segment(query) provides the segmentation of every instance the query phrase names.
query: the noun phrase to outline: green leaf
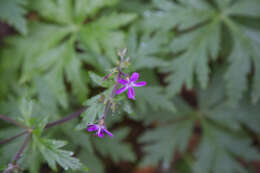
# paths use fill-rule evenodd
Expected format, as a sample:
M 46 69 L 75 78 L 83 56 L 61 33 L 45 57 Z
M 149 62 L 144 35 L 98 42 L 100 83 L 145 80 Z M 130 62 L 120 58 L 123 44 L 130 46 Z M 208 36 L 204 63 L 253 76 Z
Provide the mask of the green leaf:
M 206 1 L 202 1 L 200 0 L 195 3 L 192 3 L 192 1 L 182 1 L 179 3 L 174 2 L 167 0 L 155 0 L 153 1 L 155 6 L 158 10 L 152 11 L 153 12 L 147 11 L 145 14 L 144 27 L 148 30 L 155 30 L 153 29 L 159 30 L 163 29 L 164 30 L 169 30 L 174 27 L 178 26 L 180 29 L 184 29 L 189 28 L 196 25 L 204 22 L 208 20 L 215 12 L 207 3 Z
M 166 70 L 172 72 L 172 74 L 166 78 L 169 83 L 167 90 L 169 95 L 173 95 L 179 92 L 184 84 L 190 89 L 193 87 L 194 79 L 194 72 L 197 76 L 197 78 L 202 88 L 206 88 L 208 84 L 210 71 L 208 64 L 210 59 L 215 60 L 217 57 L 219 49 L 220 35 L 220 25 L 219 20 L 217 17 L 215 20 L 199 29 L 189 33 L 183 35 L 174 39 L 170 46 L 173 52 L 177 53 L 181 51 L 185 51 L 180 56 L 172 60 L 172 62 Z
M 147 108 L 154 110 L 160 110 L 158 109 L 166 110 L 174 112 L 175 110 L 175 108 L 172 101 L 169 99 L 168 98 L 163 91 L 163 89 L 159 87 L 146 87 L 142 88 L 137 88 L 135 89 L 136 95 L 137 101 L 136 99 L 137 105 L 142 112 L 148 111 L 147 110 Z
M 27 126 L 29 125 L 29 121 L 32 114 L 33 108 L 33 102 L 31 99 L 30 101 L 24 97 L 23 97 L 20 102 L 20 111 L 25 121 Z
M 168 33 L 164 32 L 158 32 L 155 34 L 147 33 L 143 33 L 139 31 L 137 26 L 135 26 L 130 29 L 130 32 L 128 38 L 128 50 L 127 54 L 129 55 L 131 60 L 131 64 L 134 69 L 151 68 L 166 66 L 167 62 L 161 58 L 158 54 L 162 51 L 164 47 L 168 42 L 171 37 L 172 36 Z M 142 34 L 142 36 L 138 35 Z
M 76 53 L 74 49 L 74 45 L 75 37 L 71 37 L 65 42 L 60 43 L 61 40 L 68 35 L 71 31 L 71 27 L 62 27 L 54 25 L 34 23 L 32 26 L 32 31 L 27 38 L 19 37 L 15 37 L 10 39 L 10 41 L 15 39 L 14 48 L 9 50 L 4 54 L 7 58 L 10 54 L 16 54 L 19 62 L 23 62 L 22 67 L 22 73 L 20 81 L 23 83 L 29 81 L 36 81 L 38 80 L 43 81 L 50 92 L 55 98 L 57 103 L 61 105 L 66 108 L 68 103 L 65 83 L 64 80 L 64 75 L 66 75 L 66 80 L 72 84 L 72 90 L 73 94 L 77 96 L 80 100 L 84 100 L 88 93 L 86 82 L 83 77 L 83 69 L 82 64 Z M 40 32 L 43 28 L 44 32 Z M 14 49 L 17 45 L 18 49 Z M 38 87 L 37 91 L 41 91 Z M 34 85 L 35 87 L 40 86 Z
M 207 122 L 203 122 L 203 128 L 205 132 L 201 142 L 197 151 L 195 154 L 196 160 L 193 166 L 194 173 L 200 172 L 201 173 L 206 173 L 210 172 L 215 173 L 219 172 L 228 173 L 237 173 L 235 172 L 243 173 L 248 171 L 232 156 L 242 157 L 248 161 L 253 160 L 259 159 L 260 156 L 258 151 L 255 148 L 251 147 L 251 141 L 244 135 L 240 133 L 236 134 L 231 134 L 224 130 L 218 128 L 211 124 Z
M 136 157 L 130 145 L 121 141 L 126 138 L 126 137 L 129 133 L 129 129 L 126 128 L 122 129 L 118 129 L 114 134 L 113 132 L 114 138 L 106 137 L 105 141 L 104 139 L 96 139 L 95 141 L 95 145 L 97 148 L 97 149 L 102 155 L 111 157 L 111 158 L 114 162 L 118 163 L 123 160 L 132 162 L 136 160 Z
M 88 93 L 88 89 L 86 86 L 86 81 L 84 77 L 83 79 L 84 73 L 82 63 L 78 57 L 76 56 L 76 52 L 74 49 L 74 38 L 72 38 L 68 44 L 68 48 L 67 48 L 69 52 L 67 54 L 67 60 L 65 63 L 64 70 L 66 71 L 66 75 L 68 79 L 69 82 L 71 83 L 73 92 L 79 99 L 80 100 L 82 101 L 87 98 L 86 97 Z
M 72 17 L 73 11 L 72 0 L 60 1 L 62 0 L 51 0 L 39 1 L 39 2 L 32 0 L 30 0 L 29 7 L 30 8 L 33 10 L 37 11 L 41 16 L 51 21 L 53 21 L 64 24 L 73 23 L 73 19 Z
M 185 101 L 178 97 L 174 99 L 171 104 L 173 104 L 176 109 L 174 112 L 170 110 L 164 109 L 152 110 L 154 109 L 149 109 L 145 112 L 142 111 L 142 108 L 140 111 L 139 109 L 135 110 L 135 116 L 131 117 L 133 116 L 129 117 L 140 121 L 142 120 L 145 125 L 148 125 L 156 122 L 157 123 L 166 123 L 180 119 L 186 119 L 186 117 L 184 116 L 190 115 L 193 111 L 192 107 L 189 106 Z
M 111 93 L 111 89 L 112 88 L 108 89 L 102 93 L 91 98 L 84 103 L 85 106 L 87 106 L 86 112 L 85 110 L 81 115 L 82 117 L 83 118 L 81 123 L 76 127 L 77 130 L 81 130 L 87 127 L 88 124 L 92 124 L 96 122 L 95 121 L 103 115 L 105 107 L 104 101 L 108 98 L 110 93 Z
M 198 92 L 198 98 L 200 110 L 206 117 L 215 122 L 223 127 L 237 131 L 243 129 L 242 124 L 254 131 L 258 133 L 260 129 L 257 125 L 260 123 L 260 119 L 258 115 L 259 109 L 259 104 L 255 105 L 251 105 L 249 99 L 244 99 L 237 104 L 237 106 L 231 106 L 227 103 L 225 89 L 223 85 L 224 80 L 221 75 L 214 77 L 210 86 L 207 90 L 201 91 Z
M 44 160 L 41 155 L 37 150 L 36 152 L 36 148 L 33 147 L 32 143 L 29 143 L 29 144 L 26 148 L 23 155 L 25 156 L 21 158 L 21 163 L 23 163 L 23 167 L 27 169 L 31 173 L 36 173 L 40 171 L 41 165 L 42 164 L 44 163 Z
M 70 130 L 74 128 L 75 124 L 76 123 L 71 123 L 73 124 L 67 124 L 64 126 L 62 128 L 65 133 L 69 138 L 69 142 L 70 141 L 76 145 L 81 147 L 85 149 L 83 150 L 89 152 L 93 154 L 94 153 L 94 149 L 92 145 L 90 135 L 89 135 L 83 131 L 80 131 Z M 81 140 L 78 140 L 79 139 Z
M 83 151 L 79 153 L 79 157 L 82 161 L 83 163 L 83 160 L 86 164 L 89 170 L 89 172 L 94 173 L 104 173 L 105 171 L 104 165 L 102 161 L 95 154 L 85 150 L 83 150 Z
M 12 159 L 14 155 L 18 150 L 23 143 L 25 139 L 25 136 L 21 136 L 23 137 L 18 138 L 14 141 L 11 142 L 6 145 L 1 146 L 0 151 L 1 157 L 0 161 L 0 165 L 8 165 L 8 164 Z M 21 129 L 16 128 L 12 128 L 8 127 L 10 128 L 1 129 L 0 132 L 0 140 L 2 140 L 8 138 L 8 137 L 16 135 L 21 132 Z
M 260 128 L 256 125 L 260 123 L 260 119 L 258 115 L 259 109 L 259 104 L 252 105 L 248 102 L 250 102 L 248 98 L 241 100 L 236 106 L 232 106 L 229 104 L 227 104 L 227 95 L 225 92 L 225 88 L 223 85 L 224 80 L 222 77 L 222 73 L 218 73 L 213 78 L 210 87 L 206 90 L 198 92 L 198 99 L 200 111 L 204 116 L 225 128 L 231 129 L 235 131 L 243 130 L 243 125 L 247 127 L 256 132 L 259 132 Z
M 100 76 L 92 72 L 89 72 L 89 75 L 91 79 L 95 84 L 99 86 L 103 86 L 103 83 L 104 79 Z
M 26 9 L 25 11 L 24 7 L 26 4 L 26 0 L 1 0 L 0 3 L 0 20 L 2 20 L 15 27 L 20 33 L 25 34 L 27 33 L 27 24 L 26 20 L 24 16 L 26 13 Z
M 234 44 L 232 52 L 229 58 L 230 58 L 231 66 L 228 70 L 226 74 L 227 86 L 228 92 L 231 102 L 236 103 L 241 98 L 243 93 L 247 90 L 248 86 L 247 85 L 247 80 L 248 82 L 247 76 L 250 72 L 251 68 L 251 61 L 253 60 L 256 71 L 254 78 L 255 83 L 254 84 L 254 89 L 252 94 L 252 98 L 253 102 L 257 102 L 260 96 L 260 89 L 258 79 L 259 72 L 258 66 L 258 62 L 260 58 L 260 53 L 257 47 L 260 46 L 259 36 L 259 32 L 247 27 L 242 26 L 236 23 L 229 19 L 226 19 L 225 22 L 232 32 L 234 40 Z M 239 73 L 237 73 L 237 69 L 241 69 Z
M 87 17 L 85 16 L 93 16 L 102 8 L 107 6 L 111 6 L 115 4 L 118 0 L 98 0 L 94 1 L 90 0 L 79 0 L 75 1 L 75 11 L 76 19 L 81 22 Z
M 146 155 L 143 160 L 142 163 L 143 165 L 158 164 L 161 160 L 165 165 L 169 165 L 167 167 L 170 165 L 173 158 L 174 152 L 177 150 L 181 152 L 182 152 L 186 151 L 188 144 L 188 142 L 191 136 L 194 122 L 192 121 L 194 120 L 184 120 L 176 123 L 160 126 L 156 128 L 145 133 L 141 137 L 139 141 L 143 143 L 149 143 L 144 148 Z
M 95 84 L 98 86 L 104 87 L 105 88 L 109 88 L 107 87 L 111 86 L 111 82 L 107 80 L 109 80 L 110 79 L 104 80 L 104 77 L 102 77 L 93 72 L 89 72 L 89 75 L 91 79 L 94 83 Z
M 68 151 L 61 149 L 60 148 L 67 144 L 65 143 L 67 142 L 47 139 L 36 137 L 33 138 L 35 144 L 45 159 L 48 163 L 51 168 L 55 170 L 57 169 L 56 164 L 57 163 L 66 170 L 71 169 L 73 170 L 80 169 L 82 165 L 79 160 L 73 157 L 72 158 L 73 152 Z
M 226 10 L 226 13 L 230 15 L 240 16 L 255 17 L 259 17 L 260 15 L 260 4 L 259 0 L 253 0 L 247 1 L 241 0 L 237 0 L 231 7 Z
M 121 31 L 118 30 L 119 28 L 128 24 L 136 18 L 136 14 L 123 14 L 113 13 L 111 14 L 103 17 L 87 25 L 82 27 L 80 33 L 80 37 L 82 42 L 93 51 L 101 54 L 102 50 L 104 50 L 105 54 L 115 63 L 117 59 L 116 58 L 115 50 L 124 47 L 125 43 L 125 34 Z

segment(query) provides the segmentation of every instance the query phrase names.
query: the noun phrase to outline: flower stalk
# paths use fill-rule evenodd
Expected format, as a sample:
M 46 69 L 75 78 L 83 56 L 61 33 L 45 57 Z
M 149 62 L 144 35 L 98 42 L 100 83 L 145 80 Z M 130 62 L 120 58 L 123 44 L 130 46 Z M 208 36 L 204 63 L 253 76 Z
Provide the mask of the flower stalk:
M 22 128 L 28 129 L 28 127 L 13 119 L 7 116 L 3 115 L 0 114 L 0 119 L 1 119 L 12 124 Z
M 123 49 L 122 51 L 118 53 L 120 59 L 118 67 L 112 70 L 113 72 L 109 74 L 104 77 L 104 80 L 108 79 L 112 74 L 112 73 L 117 72 L 117 76 L 115 78 L 115 83 L 113 87 L 112 91 L 108 100 L 105 107 L 104 112 L 102 116 L 99 121 L 99 124 L 89 124 L 87 128 L 88 131 L 96 131 L 95 135 L 102 138 L 104 136 L 104 132 L 108 134 L 110 136 L 114 136 L 106 129 L 105 124 L 105 119 L 110 109 L 112 109 L 113 103 L 113 98 L 118 94 L 120 94 L 125 91 L 128 90 L 128 98 L 131 99 L 135 100 L 135 96 L 134 87 L 141 87 L 146 85 L 146 81 L 137 82 L 139 75 L 136 71 L 130 76 L 122 71 L 122 68 L 127 67 L 129 63 L 129 57 L 125 59 L 124 58 L 126 54 L 127 49 Z M 123 85 L 123 87 L 118 89 L 117 91 L 117 89 L 119 86 L 119 84 Z
M 8 143 L 19 137 L 20 137 L 28 133 L 28 131 L 26 130 L 14 136 L 8 138 L 0 141 L 0 145 Z

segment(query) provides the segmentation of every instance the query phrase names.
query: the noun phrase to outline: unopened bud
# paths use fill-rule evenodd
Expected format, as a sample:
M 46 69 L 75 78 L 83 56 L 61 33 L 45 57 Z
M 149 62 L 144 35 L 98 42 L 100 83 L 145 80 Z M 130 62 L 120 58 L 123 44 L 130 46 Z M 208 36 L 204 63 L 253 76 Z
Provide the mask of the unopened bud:
M 103 79 L 106 80 L 113 74 L 111 73 L 110 73 L 106 75 Z
M 118 51 L 118 56 L 122 57 L 121 58 L 125 56 L 127 52 L 127 48 L 125 48 L 121 51 Z

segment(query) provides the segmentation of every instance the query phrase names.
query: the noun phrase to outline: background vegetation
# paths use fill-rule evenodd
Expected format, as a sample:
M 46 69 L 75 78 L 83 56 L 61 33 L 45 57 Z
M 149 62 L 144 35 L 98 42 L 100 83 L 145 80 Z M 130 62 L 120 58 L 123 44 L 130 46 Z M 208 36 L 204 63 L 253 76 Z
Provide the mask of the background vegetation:
M 224 173 L 259 173 L 260 121 L 260 0 L 254 0 L 0 0 L 0 114 L 8 116 L 33 129 L 33 134 L 21 158 L 18 162 L 23 171 L 32 173 L 57 171 L 62 172 L 84 172 L 88 169 L 90 173 L 118 172 L 123 173 L 133 172 Z M 115 112 L 110 113 L 107 119 L 108 127 L 116 137 L 98 139 L 84 130 L 88 123 L 96 122 L 105 105 L 100 103 L 100 98 L 106 98 L 113 80 L 104 82 L 102 78 L 111 71 L 118 61 L 116 51 L 125 47 L 129 48 L 127 54 L 130 58 L 129 72 L 137 71 L 147 83 L 146 87 L 136 89 L 136 101 L 128 101 L 125 96 L 116 97 Z M 0 164 L 4 171 L 26 138 L 24 135 L 7 144 L 0 146 Z M 82 110 L 85 106 L 89 107 L 79 118 L 52 128 L 45 128 L 49 123 L 78 110 Z M 24 130 L 0 120 L 0 141 L 22 132 Z

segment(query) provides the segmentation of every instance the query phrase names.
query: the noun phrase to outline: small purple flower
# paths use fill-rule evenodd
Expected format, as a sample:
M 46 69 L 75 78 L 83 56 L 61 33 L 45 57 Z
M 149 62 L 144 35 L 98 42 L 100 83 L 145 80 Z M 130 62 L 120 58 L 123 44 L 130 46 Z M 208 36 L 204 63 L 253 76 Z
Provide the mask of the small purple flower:
M 116 94 L 120 94 L 128 89 L 128 98 L 131 99 L 135 99 L 135 96 L 134 87 L 141 87 L 146 85 L 146 81 L 136 82 L 138 80 L 139 76 L 140 75 L 136 72 L 134 72 L 131 76 L 129 80 L 129 78 L 123 79 L 118 79 L 118 83 L 119 83 L 125 86 L 121 88 L 116 91 Z
M 97 131 L 95 135 L 101 138 L 104 137 L 104 132 L 106 132 L 109 136 L 113 137 L 113 134 L 106 129 L 104 125 L 93 124 L 89 124 L 87 128 L 87 129 L 89 132 L 93 131 Z

